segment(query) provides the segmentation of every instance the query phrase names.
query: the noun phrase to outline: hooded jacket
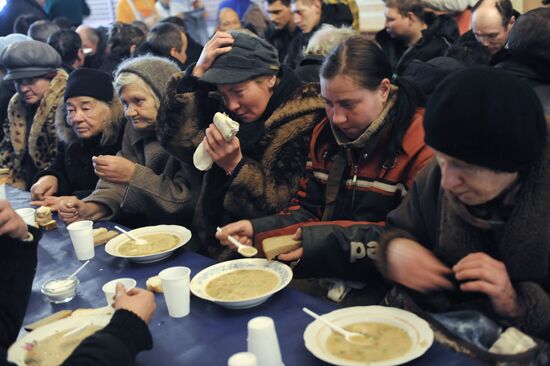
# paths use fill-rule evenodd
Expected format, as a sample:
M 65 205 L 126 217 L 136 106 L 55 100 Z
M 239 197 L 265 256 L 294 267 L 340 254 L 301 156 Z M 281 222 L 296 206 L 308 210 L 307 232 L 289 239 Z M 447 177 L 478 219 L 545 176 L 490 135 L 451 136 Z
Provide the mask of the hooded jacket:
M 384 29 L 377 33 L 375 39 L 377 43 L 381 46 L 389 60 L 395 73 L 402 75 L 409 63 L 415 59 L 423 61 L 427 61 L 438 56 L 444 56 L 450 46 L 459 37 L 458 28 L 455 21 L 449 15 L 436 15 L 430 12 L 425 12 L 425 20 L 428 28 L 422 31 L 422 38 L 413 45 L 407 47 L 405 43 L 401 39 L 392 38 L 388 32 Z
M 221 247 L 214 238 L 216 227 L 241 219 L 257 217 L 275 213 L 287 206 L 293 194 L 298 190 L 299 180 L 305 173 L 308 142 L 314 127 L 324 116 L 324 104 L 319 95 L 319 86 L 314 84 L 302 86 L 292 71 L 283 67 L 278 75 L 278 82 L 264 114 L 259 121 L 250 124 L 261 123 L 257 132 L 244 138 L 243 131 L 247 124 L 241 124 L 241 129 L 237 135 L 240 141 L 243 158 L 231 175 L 227 176 L 221 168 L 214 164 L 213 168 L 205 173 L 193 223 L 201 236 L 202 244 L 209 255 L 218 256 Z M 162 144 L 169 152 L 178 158 L 190 161 L 196 148 L 205 136 L 204 130 L 210 125 L 215 112 L 226 110 L 216 91 L 212 93 L 212 87 L 199 83 L 189 72 L 175 74 L 167 90 L 163 116 L 159 122 L 159 137 Z
M 55 125 L 55 116 L 57 108 L 62 100 L 68 77 L 65 71 L 58 69 L 57 74 L 51 81 L 49 88 L 44 94 L 35 111 L 23 101 L 17 92 L 9 102 L 7 120 L 4 124 L 4 137 L 0 144 L 0 167 L 10 168 L 9 183 L 20 189 L 28 189 L 33 182 L 36 173 L 50 166 L 57 154 L 57 137 Z
M 58 196 L 73 195 L 80 199 L 90 195 L 96 186 L 98 179 L 94 172 L 92 157 L 102 155 L 116 155 L 121 148 L 122 134 L 126 122 L 122 105 L 118 97 L 114 95 L 110 106 L 111 118 L 105 124 L 103 131 L 97 136 L 86 139 L 79 138 L 72 128 L 67 124 L 65 103 L 61 103 L 57 110 L 55 123 L 59 142 L 58 153 L 52 165 L 38 174 L 35 181 L 43 176 L 52 175 L 58 179 Z

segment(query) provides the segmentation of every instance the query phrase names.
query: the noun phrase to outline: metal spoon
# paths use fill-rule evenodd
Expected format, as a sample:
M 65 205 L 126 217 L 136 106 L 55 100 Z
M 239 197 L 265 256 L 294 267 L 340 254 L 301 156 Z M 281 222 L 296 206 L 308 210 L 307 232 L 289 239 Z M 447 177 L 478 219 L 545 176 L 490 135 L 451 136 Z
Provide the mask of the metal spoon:
M 114 228 L 116 229 L 127 236 L 135 242 L 135 244 L 139 245 L 143 245 L 148 243 L 146 240 L 135 237 L 134 235 L 123 229 L 115 225 Z
M 248 257 L 252 257 L 256 255 L 257 254 L 257 250 L 254 246 L 245 245 L 241 243 L 231 235 L 228 235 L 228 239 L 231 243 L 237 247 L 237 252 L 243 256 Z M 217 232 L 221 232 L 223 230 L 219 227 L 217 227 Z
M 355 332 L 348 331 L 333 323 L 325 319 L 321 316 L 317 314 L 305 307 L 301 308 L 305 313 L 329 326 L 334 332 L 338 333 L 344 337 L 347 342 L 357 345 L 365 346 L 371 344 L 371 340 L 363 334 Z

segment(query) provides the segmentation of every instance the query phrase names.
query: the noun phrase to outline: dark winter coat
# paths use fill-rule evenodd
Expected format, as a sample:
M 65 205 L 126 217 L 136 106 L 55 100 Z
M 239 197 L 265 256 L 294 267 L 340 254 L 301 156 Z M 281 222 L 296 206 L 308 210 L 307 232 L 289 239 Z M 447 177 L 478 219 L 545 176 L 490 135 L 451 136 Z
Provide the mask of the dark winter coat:
M 7 0 L 6 4 L 0 13 L 0 36 L 5 36 L 13 33 L 14 24 L 18 16 L 25 14 L 35 15 L 41 19 L 46 19 L 46 13 L 36 0 Z
M 271 24 L 266 30 L 264 34 L 264 38 L 277 49 L 279 60 L 281 63 L 284 61 L 287 54 L 287 49 L 294 38 L 298 37 L 301 33 L 301 29 L 297 26 L 292 33 L 288 28 L 281 29 L 277 29 Z
M 57 196 L 73 195 L 81 199 L 90 195 L 95 188 L 98 180 L 92 162 L 92 157 L 102 155 L 116 155 L 121 148 L 122 135 L 126 121 L 122 105 L 118 97 L 114 96 L 113 101 L 110 106 L 111 112 L 111 118 L 106 124 L 102 133 L 89 139 L 80 139 L 71 127 L 67 125 L 65 104 L 60 105 L 56 114 L 56 126 L 57 134 L 60 144 L 56 158 L 49 168 L 40 172 L 35 180 L 47 175 L 55 176 L 58 180 L 58 187 Z
M 456 23 L 449 15 L 436 15 L 430 12 L 426 12 L 426 23 L 428 28 L 422 31 L 422 37 L 418 42 L 408 47 L 401 39 L 392 38 L 385 29 L 378 32 L 375 38 L 377 43 L 382 47 L 392 66 L 395 73 L 402 75 L 409 63 L 413 60 L 427 61 L 438 56 L 444 56 L 452 43 L 457 39 L 459 35 Z
M 305 173 L 305 166 L 309 139 L 314 127 L 324 116 L 324 102 L 320 99 L 318 85 L 310 85 L 302 86 L 292 71 L 283 67 L 278 76 L 278 83 L 263 115 L 256 123 L 261 127 L 255 134 L 245 139 L 242 134 L 245 124 L 241 123 L 241 130 L 237 135 L 240 139 L 243 159 L 229 177 L 215 163 L 212 169 L 205 173 L 194 217 L 194 226 L 201 236 L 203 246 L 210 249 L 208 253 L 217 257 L 220 246 L 213 236 L 217 227 L 239 219 L 258 217 L 275 213 L 287 206 L 294 193 L 298 190 L 299 180 Z M 163 115 L 159 121 L 159 135 L 162 145 L 172 154 L 180 159 L 190 161 L 196 148 L 205 136 L 204 130 L 212 123 L 214 112 L 226 110 L 217 93 L 191 76 L 189 70 L 186 74 L 182 72 L 174 75 L 167 90 L 163 108 Z M 238 123 L 238 117 L 232 116 Z
M 488 297 L 480 293 L 468 293 L 457 290 L 434 292 L 425 295 L 410 291 L 424 311 L 443 312 L 464 309 L 474 309 L 483 313 L 504 326 L 515 326 L 530 335 L 550 341 L 550 227 L 547 223 L 550 219 L 550 173 L 548 169 L 550 162 L 550 145 L 546 144 L 543 155 L 530 169 L 523 179 L 514 208 L 502 231 L 498 236 L 468 224 L 453 210 L 441 187 L 441 172 L 437 164 L 430 165 L 419 174 L 411 191 L 401 206 L 389 214 L 387 220 L 388 227 L 392 229 L 380 240 L 380 249 L 381 271 L 385 270 L 384 262 L 387 245 L 394 237 L 405 237 L 413 239 L 433 252 L 446 266 L 451 267 L 467 255 L 476 252 L 483 252 L 504 263 L 509 276 L 525 311 L 523 315 L 513 318 L 503 318 L 495 313 Z

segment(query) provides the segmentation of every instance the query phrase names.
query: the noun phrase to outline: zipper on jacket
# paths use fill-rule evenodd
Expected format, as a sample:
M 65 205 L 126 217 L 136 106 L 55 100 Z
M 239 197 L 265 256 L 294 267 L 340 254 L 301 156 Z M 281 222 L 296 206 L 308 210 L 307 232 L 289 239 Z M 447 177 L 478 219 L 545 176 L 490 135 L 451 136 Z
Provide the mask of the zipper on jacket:
M 353 209 L 354 205 L 355 195 L 357 183 L 358 170 L 358 166 L 361 158 L 361 155 L 360 154 L 356 163 L 355 161 L 353 171 L 352 186 L 352 194 L 351 207 L 349 208 Z M 353 156 L 353 154 L 350 155 Z

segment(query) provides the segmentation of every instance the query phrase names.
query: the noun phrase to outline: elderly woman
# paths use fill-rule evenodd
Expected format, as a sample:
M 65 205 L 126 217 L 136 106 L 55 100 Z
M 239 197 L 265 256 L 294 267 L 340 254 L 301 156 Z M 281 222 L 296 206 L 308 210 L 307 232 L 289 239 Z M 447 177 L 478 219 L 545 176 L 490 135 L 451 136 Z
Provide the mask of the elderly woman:
M 83 200 L 73 198 L 62 201 L 59 208 L 60 218 L 67 223 L 78 220 L 123 219 L 129 215 L 137 215 L 145 219 L 145 223 L 176 223 L 181 224 L 188 220 L 194 208 L 194 198 L 198 192 L 193 192 L 198 186 L 198 173 L 171 156 L 162 148 L 157 140 L 156 131 L 157 118 L 161 99 L 172 74 L 178 71 L 177 66 L 169 60 L 148 55 L 127 60 L 120 65 L 115 75 L 115 88 L 124 106 L 125 114 L 128 121 L 124 133 L 121 152 L 116 156 L 108 155 L 95 156 L 92 160 L 95 170 L 100 179 L 94 192 Z M 139 222 L 133 221 L 134 226 Z
M 31 189 L 32 205 L 47 205 L 56 210 L 62 197 L 55 196 L 75 196 L 80 199 L 89 195 L 95 188 L 98 178 L 95 173 L 91 157 L 103 155 L 114 155 L 120 150 L 122 139 L 122 133 L 125 122 L 123 107 L 113 88 L 110 76 L 98 70 L 85 68 L 80 68 L 70 74 L 64 96 L 64 103 L 58 108 L 56 116 L 56 125 L 57 133 L 60 144 L 57 157 L 51 166 L 38 174 L 35 182 Z
M 17 92 L 9 102 L 7 121 L 3 121 L 4 136 L 0 144 L 0 167 L 9 169 L 10 184 L 22 189 L 29 189 L 34 182 L 34 176 L 40 171 L 48 167 L 53 161 L 57 153 L 57 137 L 55 129 L 55 115 L 58 105 L 62 99 L 67 81 L 67 75 L 64 70 L 58 69 L 61 65 L 61 57 L 52 47 L 44 43 L 32 40 L 15 43 L 3 51 L 1 64 L 8 70 L 4 80 L 13 80 Z
M 159 122 L 161 143 L 174 155 L 182 159 L 190 159 L 200 142 L 204 142 L 206 153 L 214 160 L 214 167 L 205 174 L 197 208 L 194 217 L 194 223 L 200 234 L 203 246 L 212 255 L 217 256 L 220 247 L 213 236 L 217 227 L 238 219 L 256 217 L 275 213 L 286 206 L 298 189 L 299 180 L 305 173 L 304 169 L 307 155 L 309 137 L 315 125 L 324 115 L 323 106 L 318 87 L 313 85 L 303 86 L 291 70 L 280 67 L 276 50 L 269 43 L 255 36 L 239 32 L 224 33 L 219 31 L 205 46 L 197 64 L 185 73 L 176 74 L 169 85 L 164 106 L 164 114 Z M 227 112 L 231 118 L 240 123 L 240 129 L 236 136 L 227 142 L 213 123 L 213 114 L 219 111 Z

